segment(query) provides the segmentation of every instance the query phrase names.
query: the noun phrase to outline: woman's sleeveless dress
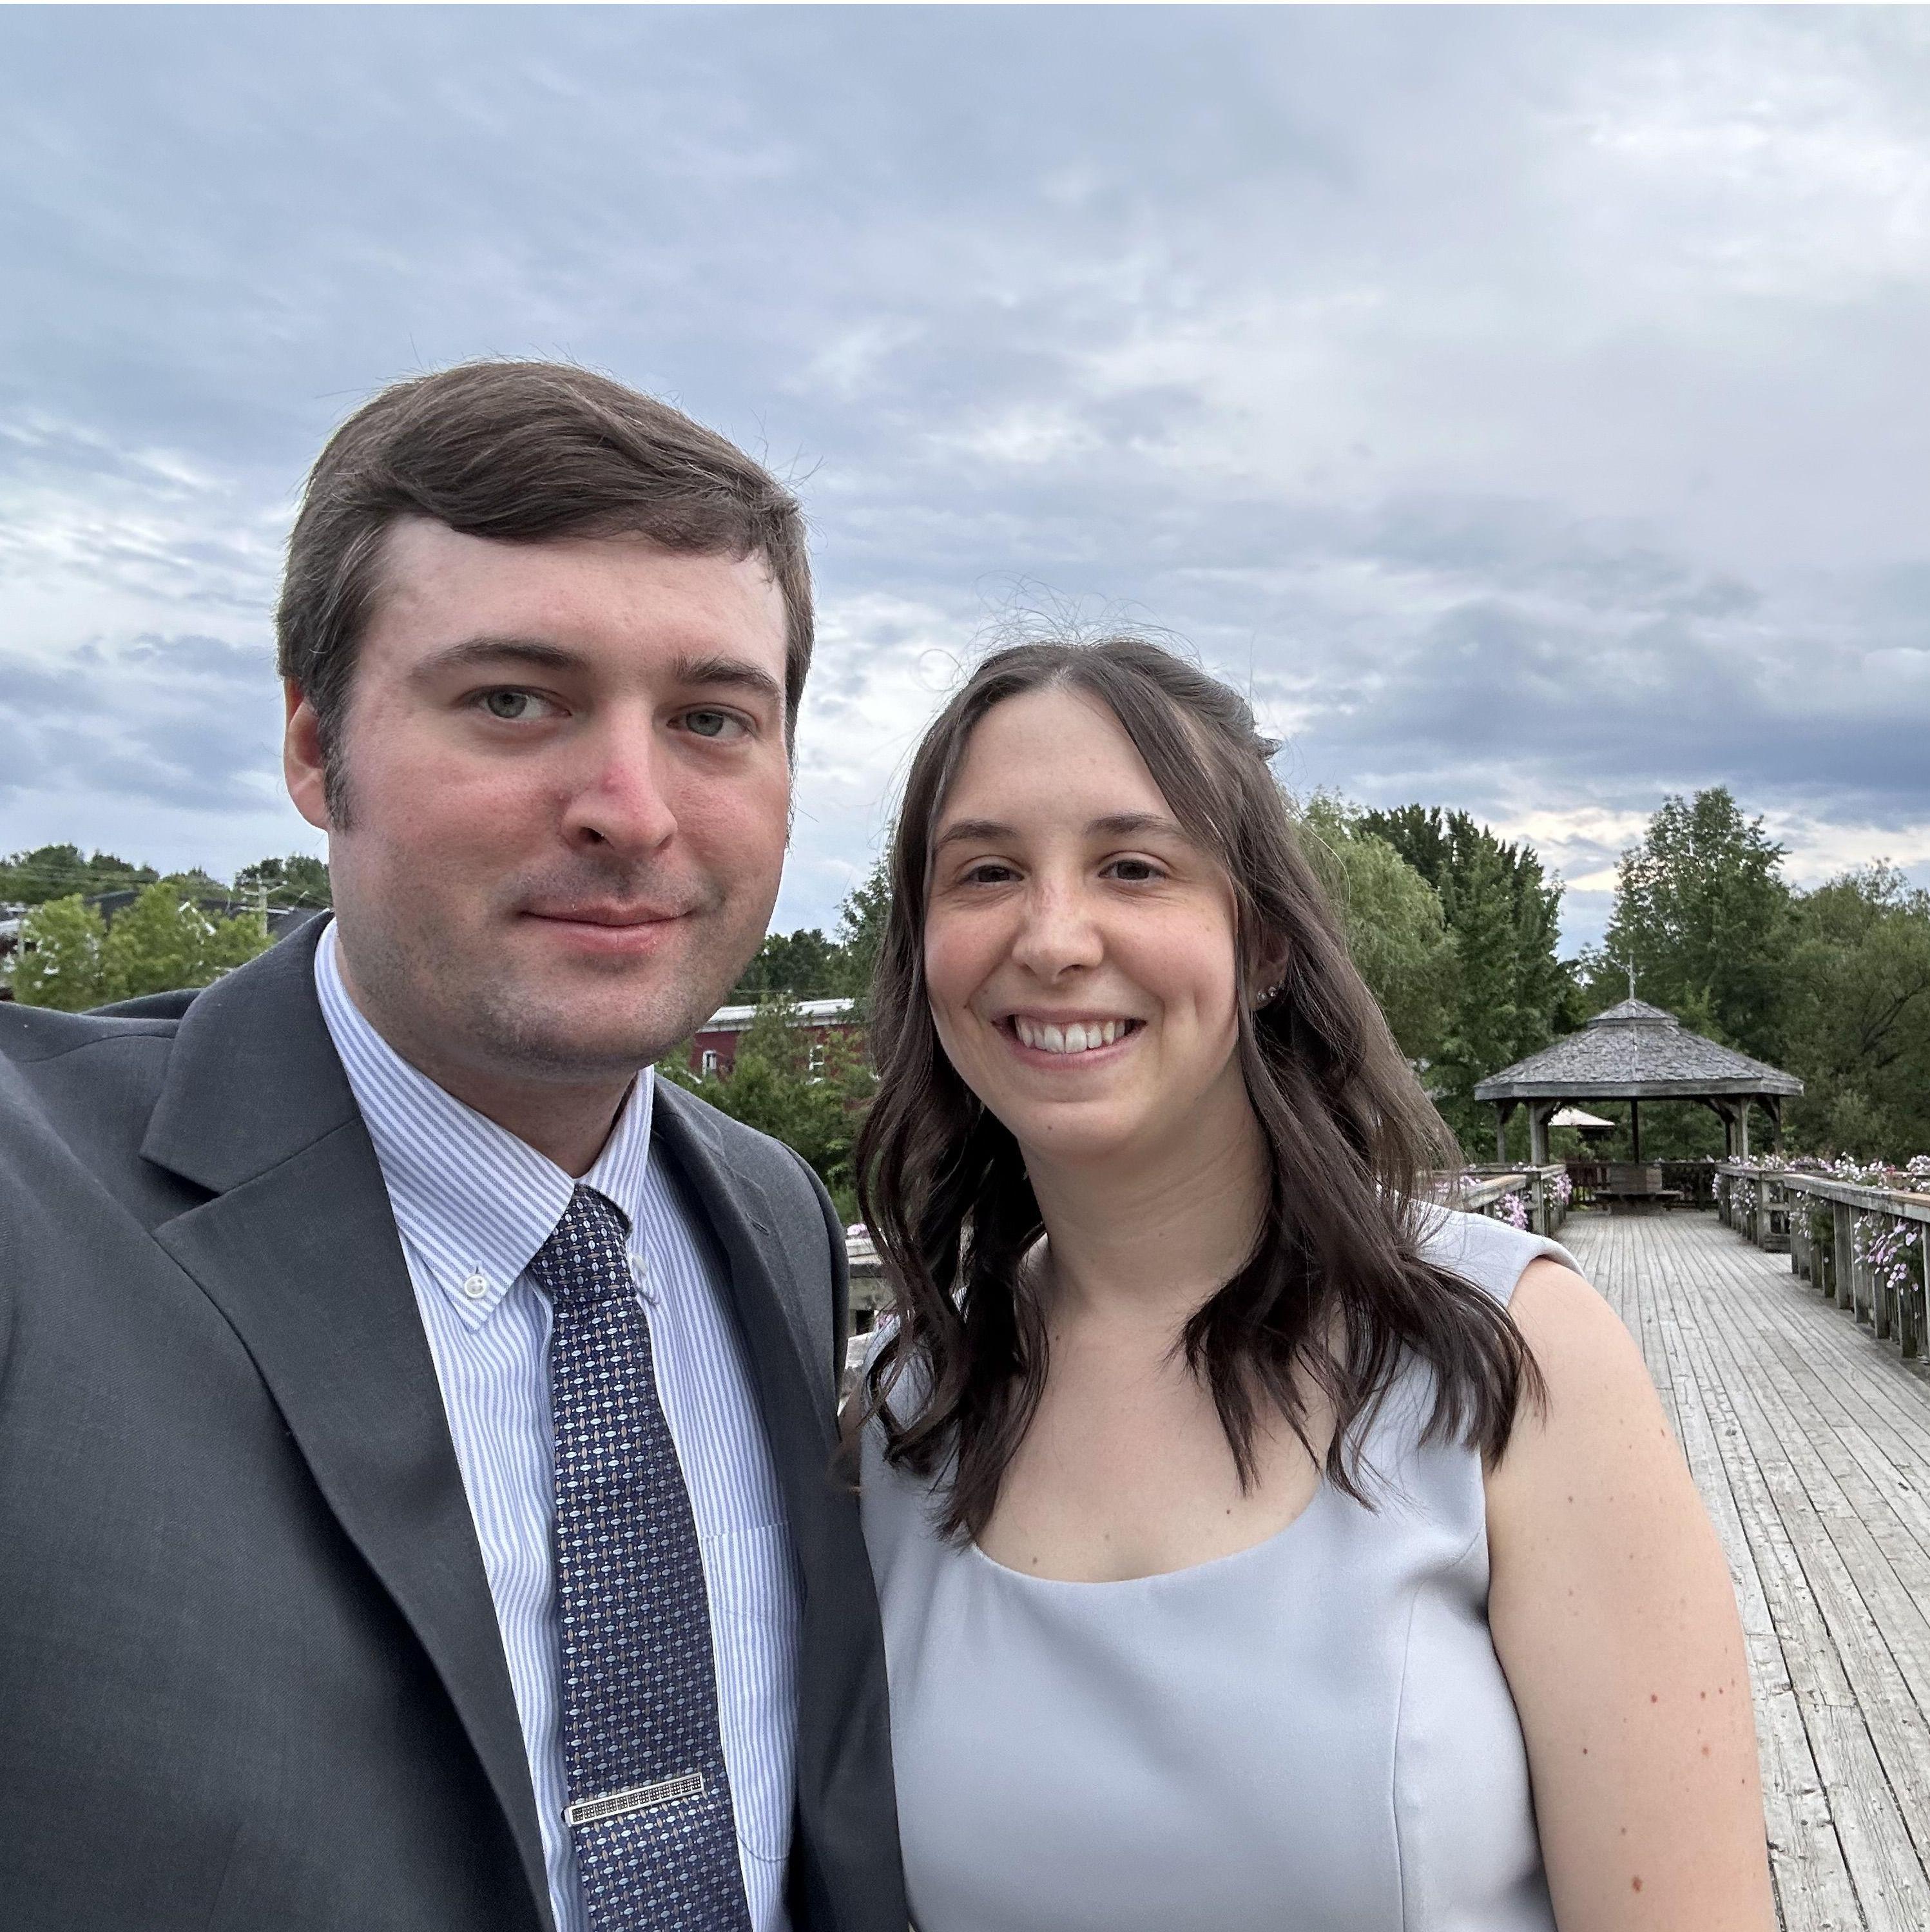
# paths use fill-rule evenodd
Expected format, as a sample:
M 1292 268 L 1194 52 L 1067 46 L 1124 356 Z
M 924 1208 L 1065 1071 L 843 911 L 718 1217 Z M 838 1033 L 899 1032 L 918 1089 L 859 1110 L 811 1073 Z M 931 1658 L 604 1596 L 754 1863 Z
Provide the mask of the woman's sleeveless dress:
M 1286 1529 L 1248 1550 L 1178 1572 L 1112 1583 L 1056 1582 L 1016 1573 L 933 1534 L 929 1488 L 884 1466 L 874 1426 L 864 1442 L 863 1513 L 884 1624 L 902 1841 L 913 1919 L 924 1932 L 1553 1932 L 1519 1722 L 1486 1622 L 1488 1569 L 1481 1466 L 1475 1450 L 1418 1441 L 1432 1383 L 1424 1366 L 1409 1366 L 1362 1442 L 1379 1483 L 1372 1511 L 1325 1484 Z M 1544 1254 L 1573 1264 L 1562 1248 L 1480 1217 L 1445 1214 L 1426 1244 L 1431 1258 L 1505 1303 L 1527 1263 Z

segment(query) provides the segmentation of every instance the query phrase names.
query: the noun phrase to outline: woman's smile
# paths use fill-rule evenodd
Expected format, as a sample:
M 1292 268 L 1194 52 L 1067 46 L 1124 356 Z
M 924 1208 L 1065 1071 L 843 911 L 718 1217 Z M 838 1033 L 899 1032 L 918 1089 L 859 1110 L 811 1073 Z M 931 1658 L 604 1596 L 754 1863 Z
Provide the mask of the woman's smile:
M 1014 1013 L 995 1023 L 1016 1054 L 1026 1063 L 1043 1063 L 1055 1068 L 1090 1067 L 1112 1064 L 1127 1043 L 1144 1030 L 1144 1022 L 1128 1017 L 1062 1018 L 1052 1020 L 1024 1013 Z

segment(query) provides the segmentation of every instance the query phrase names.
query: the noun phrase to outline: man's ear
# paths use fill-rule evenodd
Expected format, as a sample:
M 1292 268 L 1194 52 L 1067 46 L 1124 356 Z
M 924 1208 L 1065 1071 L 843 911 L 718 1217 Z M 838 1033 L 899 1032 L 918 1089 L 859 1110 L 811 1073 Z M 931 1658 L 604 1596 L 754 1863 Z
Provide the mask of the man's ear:
M 333 829 L 328 806 L 326 776 L 322 750 L 319 720 L 305 694 L 293 680 L 284 680 L 285 723 L 284 752 L 284 779 L 289 794 L 299 813 L 313 826 L 326 831 Z

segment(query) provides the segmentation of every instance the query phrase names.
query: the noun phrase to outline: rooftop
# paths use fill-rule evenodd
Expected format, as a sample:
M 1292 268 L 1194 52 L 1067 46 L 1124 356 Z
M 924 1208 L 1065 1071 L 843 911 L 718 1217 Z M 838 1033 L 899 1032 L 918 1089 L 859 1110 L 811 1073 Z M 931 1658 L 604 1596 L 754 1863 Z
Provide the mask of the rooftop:
M 1795 1076 L 1712 1041 L 1686 1028 L 1674 1015 L 1632 998 L 1592 1017 L 1580 1030 L 1478 1083 L 1474 1094 L 1478 1100 L 1668 1099 L 1727 1095 L 1793 1096 L 1802 1093 L 1802 1082 Z

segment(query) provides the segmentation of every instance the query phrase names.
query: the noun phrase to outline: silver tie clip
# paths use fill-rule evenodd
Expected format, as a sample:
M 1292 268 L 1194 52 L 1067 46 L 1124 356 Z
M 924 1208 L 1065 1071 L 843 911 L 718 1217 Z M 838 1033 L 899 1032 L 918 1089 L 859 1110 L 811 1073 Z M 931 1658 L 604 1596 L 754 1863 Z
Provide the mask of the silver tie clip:
M 707 1786 L 704 1774 L 694 1772 L 571 1804 L 564 1808 L 565 1822 L 572 1828 L 598 1822 L 681 1799 L 702 1796 Z

